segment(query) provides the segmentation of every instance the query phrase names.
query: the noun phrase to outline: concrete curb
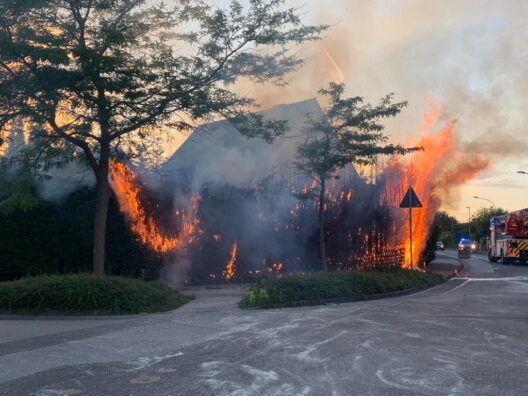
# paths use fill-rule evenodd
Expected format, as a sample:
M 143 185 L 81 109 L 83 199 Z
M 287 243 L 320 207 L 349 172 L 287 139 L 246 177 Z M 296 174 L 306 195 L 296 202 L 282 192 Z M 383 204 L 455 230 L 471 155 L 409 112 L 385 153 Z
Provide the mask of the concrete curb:
M 450 279 L 458 275 L 455 272 L 455 271 L 459 273 L 463 270 L 464 266 L 464 262 L 460 259 L 457 257 L 451 257 L 445 256 L 444 258 L 448 260 L 450 260 L 458 262 L 458 266 L 453 269 L 454 273 L 450 275 L 446 276 L 446 279 Z M 440 259 L 437 258 L 431 262 L 427 265 L 426 270 L 429 272 L 436 272 L 433 270 L 429 270 L 430 266 L 434 265 L 435 261 L 436 263 L 440 263 L 442 262 L 442 258 L 441 257 Z

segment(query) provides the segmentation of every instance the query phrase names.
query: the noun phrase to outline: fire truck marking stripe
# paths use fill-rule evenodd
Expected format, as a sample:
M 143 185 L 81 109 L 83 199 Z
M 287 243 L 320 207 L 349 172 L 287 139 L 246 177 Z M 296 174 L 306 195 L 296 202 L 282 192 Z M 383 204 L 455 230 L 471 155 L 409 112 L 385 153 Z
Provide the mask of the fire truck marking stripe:
M 508 250 L 509 254 L 513 254 L 516 256 L 520 256 L 521 251 L 524 250 L 528 250 L 528 241 L 521 241 L 517 240 L 519 241 L 513 241 L 508 244 Z M 511 246 L 516 244 L 516 247 Z

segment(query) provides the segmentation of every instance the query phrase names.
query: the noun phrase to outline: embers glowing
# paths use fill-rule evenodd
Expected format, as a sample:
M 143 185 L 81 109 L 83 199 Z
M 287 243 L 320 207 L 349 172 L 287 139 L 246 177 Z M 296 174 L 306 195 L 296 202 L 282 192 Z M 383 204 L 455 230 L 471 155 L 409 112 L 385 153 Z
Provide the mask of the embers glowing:
M 223 278 L 227 280 L 228 280 L 232 279 L 235 275 L 235 265 L 238 246 L 238 242 L 236 241 L 235 241 L 230 250 L 230 257 L 223 272 Z

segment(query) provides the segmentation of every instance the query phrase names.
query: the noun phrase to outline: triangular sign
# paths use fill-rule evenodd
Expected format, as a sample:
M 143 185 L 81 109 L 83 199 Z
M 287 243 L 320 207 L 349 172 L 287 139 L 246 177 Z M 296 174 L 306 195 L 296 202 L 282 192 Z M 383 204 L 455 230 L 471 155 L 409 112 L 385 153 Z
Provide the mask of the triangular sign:
M 401 208 L 421 208 L 422 206 L 421 202 L 420 201 L 412 187 L 410 187 L 407 192 L 400 205 L 398 206 Z

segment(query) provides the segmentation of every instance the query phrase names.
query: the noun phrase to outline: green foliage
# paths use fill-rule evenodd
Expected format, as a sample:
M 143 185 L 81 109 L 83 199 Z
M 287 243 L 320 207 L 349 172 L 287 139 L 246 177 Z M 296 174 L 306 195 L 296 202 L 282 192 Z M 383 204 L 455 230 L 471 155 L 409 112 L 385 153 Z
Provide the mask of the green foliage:
M 40 201 L 38 206 L 26 211 L 18 209 L 10 213 L 0 215 L 0 280 L 12 279 L 28 275 L 73 273 L 89 271 L 91 267 L 93 215 L 95 194 L 93 189 L 82 189 L 72 194 L 61 202 Z M 117 203 L 112 200 L 109 207 L 107 245 L 108 249 L 107 260 L 107 273 L 152 279 L 157 278 L 162 262 L 161 258 L 143 246 L 138 245 L 134 236 L 130 231 L 123 216 L 119 211 Z
M 295 9 L 284 8 L 284 0 L 251 0 L 247 9 L 234 0 L 227 9 L 219 9 L 197 0 L 178 0 L 171 10 L 161 2 L 122 0 L 56 0 L 52 1 L 2 1 L 0 17 L 0 137 L 3 141 L 8 125 L 23 117 L 36 126 L 35 138 L 57 147 L 71 146 L 84 155 L 96 173 L 102 163 L 98 161 L 114 147 L 127 156 L 139 156 L 148 144 L 153 154 L 156 149 L 155 136 L 159 127 L 186 129 L 194 127 L 194 121 L 220 116 L 232 119 L 243 127 L 248 135 L 270 139 L 284 131 L 285 123 L 265 120 L 256 114 L 246 112 L 254 103 L 251 98 L 240 96 L 228 87 L 241 77 L 258 82 L 270 81 L 283 85 L 285 75 L 299 67 L 301 62 L 289 47 L 295 44 L 317 39 L 327 26 L 304 26 Z
M 310 305 L 323 304 L 331 300 L 346 301 L 363 300 L 370 296 L 399 291 L 426 288 L 440 283 L 445 280 L 437 274 L 408 270 L 399 270 L 392 272 L 379 272 L 375 271 L 336 273 L 322 273 L 303 275 L 296 275 L 279 278 L 266 278 L 253 285 L 247 290 L 240 303 L 242 308 L 268 308 L 290 306 Z
M 19 148 L 14 142 L 13 145 L 8 147 L 12 150 L 6 150 L 0 158 L 0 214 L 8 214 L 20 209 L 26 211 L 35 208 L 38 204 L 33 185 L 33 177 L 27 165 L 27 161 L 28 155 L 18 156 L 13 155 L 14 150 L 18 152 Z M 10 141 L 15 140 L 10 135 Z
M 439 211 L 435 216 L 433 223 L 431 227 L 431 233 L 430 242 L 442 241 L 446 247 L 454 248 L 456 244 L 456 236 L 460 225 L 456 218 L 450 215 L 444 211 Z
M 40 153 L 32 164 L 34 168 L 45 168 L 65 151 L 71 157 L 83 157 L 94 173 L 98 187 L 97 207 L 94 213 L 97 225 L 94 229 L 94 272 L 101 274 L 104 270 L 105 215 L 108 203 L 109 188 L 108 184 L 109 160 L 113 157 L 141 158 L 152 165 L 161 157 L 163 131 L 192 129 L 196 124 L 219 118 L 231 119 L 240 131 L 251 137 L 259 136 L 269 141 L 286 131 L 286 122 L 267 120 L 253 111 L 256 104 L 252 98 L 239 95 L 231 86 L 242 78 L 260 83 L 266 81 L 285 84 L 284 77 L 302 63 L 290 47 L 295 44 L 318 39 L 327 26 L 303 26 L 295 8 L 284 9 L 285 0 L 250 0 L 247 9 L 234 0 L 225 11 L 200 0 L 177 0 L 171 10 L 161 1 L 149 2 L 142 0 L 25 0 L 0 2 L 0 144 L 4 142 L 9 131 L 20 119 L 32 127 L 31 144 Z
M 472 217 L 471 222 L 472 238 L 478 241 L 482 238 L 488 237 L 490 234 L 490 222 L 491 218 L 509 213 L 507 211 L 501 208 L 490 207 L 488 208 L 483 208 L 475 212 Z M 467 229 L 467 223 L 466 226 Z
M 126 314 L 148 312 L 161 312 L 175 309 L 189 301 L 191 297 L 182 294 L 160 283 L 116 277 L 104 277 L 85 274 L 72 275 L 28 277 L 17 281 L 0 283 L 0 311 L 5 311 L 13 313 L 85 313 L 89 314 L 100 313 Z
M 344 84 L 331 83 L 328 89 L 323 89 L 318 92 L 329 99 L 329 107 L 325 109 L 321 118 L 309 121 L 306 141 L 298 147 L 296 164 L 299 170 L 315 178 L 320 182 L 348 164 L 353 163 L 367 164 L 372 163 L 378 154 L 404 154 L 417 149 L 385 144 L 388 138 L 384 133 L 383 119 L 396 116 L 408 102 L 392 103 L 392 94 L 381 99 L 378 105 L 363 104 L 363 99 L 359 97 L 343 98 L 345 88 Z
M 438 241 L 442 241 L 446 247 L 450 247 L 452 248 L 456 246 L 456 236 L 459 225 L 458 220 L 444 211 L 441 211 L 436 213 L 432 224 L 430 228 L 428 238 L 420 261 L 428 264 L 436 258 L 436 244 Z
M 11 214 L 18 210 L 28 211 L 38 206 L 38 200 L 34 193 L 31 180 L 27 178 L 19 178 L 17 179 L 12 179 L 7 182 L 7 188 L 3 194 L 0 193 L 0 215 L 4 214 L 5 215 Z M 1 195 L 4 195 L 3 200 Z
M 440 239 L 440 229 L 433 221 L 433 225 L 430 227 L 428 238 L 426 241 L 426 243 L 420 259 L 420 263 L 425 263 L 426 265 L 433 261 L 436 257 L 436 244 Z

